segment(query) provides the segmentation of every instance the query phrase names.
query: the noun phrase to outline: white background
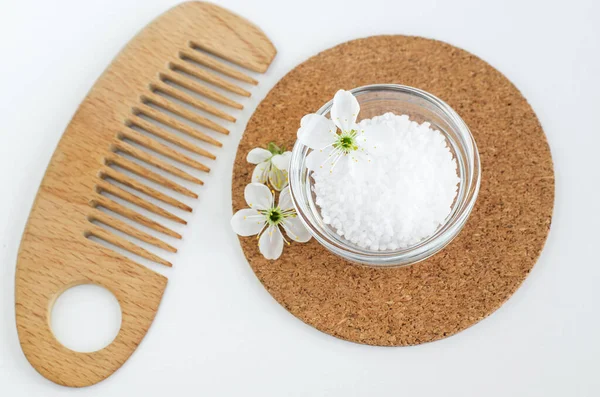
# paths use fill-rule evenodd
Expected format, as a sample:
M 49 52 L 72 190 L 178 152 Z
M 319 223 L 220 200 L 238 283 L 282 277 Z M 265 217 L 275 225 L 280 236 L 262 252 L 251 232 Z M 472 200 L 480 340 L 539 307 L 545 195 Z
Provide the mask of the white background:
M 600 3 L 594 0 L 550 1 L 374 1 L 222 1 L 223 5 L 253 21 L 266 32 L 280 52 L 259 84 L 224 144 L 188 221 L 172 270 L 153 266 L 170 280 L 154 324 L 137 351 L 121 370 L 100 384 L 82 389 L 63 388 L 46 380 L 31 367 L 20 350 L 14 320 L 14 270 L 19 241 L 44 170 L 59 139 L 80 101 L 120 48 L 150 20 L 177 2 L 166 0 L 43 1 L 6 0 L 0 1 L 0 137 L 0 396 L 282 396 L 600 396 L 600 309 L 600 262 L 597 255 L 600 217 L 600 132 L 594 119 L 600 112 Z M 237 143 L 251 112 L 268 91 L 290 68 L 317 52 L 349 39 L 383 33 L 417 35 L 443 40 L 476 54 L 503 72 L 524 93 L 539 116 L 549 140 L 555 164 L 557 190 L 553 227 L 541 258 L 520 290 L 495 314 L 470 329 L 442 341 L 409 348 L 376 348 L 345 342 L 319 332 L 297 320 L 270 297 L 249 268 L 227 221 L 231 214 L 230 176 Z M 83 290 L 74 308 L 83 322 L 66 320 L 68 311 L 56 316 L 57 332 L 83 347 L 103 329 L 119 327 L 113 311 L 97 302 L 105 295 Z M 109 318 L 98 325 L 95 315 Z

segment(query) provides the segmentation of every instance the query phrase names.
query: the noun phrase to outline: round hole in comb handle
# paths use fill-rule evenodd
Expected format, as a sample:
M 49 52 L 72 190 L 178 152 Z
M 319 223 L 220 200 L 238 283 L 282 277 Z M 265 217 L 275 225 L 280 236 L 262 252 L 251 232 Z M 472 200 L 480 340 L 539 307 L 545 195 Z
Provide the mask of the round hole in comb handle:
M 104 288 L 93 284 L 84 284 L 69 288 L 57 297 L 51 310 L 50 324 L 54 335 L 59 342 L 71 350 L 82 353 L 89 353 L 98 351 L 110 344 L 118 334 L 121 324 L 121 311 L 118 301 L 111 292 Z
M 140 343 L 151 324 L 157 311 L 167 282 L 166 278 L 134 262 L 88 238 L 81 233 L 66 240 L 57 239 L 41 265 L 37 250 L 22 245 L 16 274 L 17 285 L 16 304 L 17 329 L 24 353 L 35 369 L 47 378 L 58 384 L 75 387 L 87 386 L 98 382 L 109 376 L 122 366 Z M 109 290 L 117 300 L 121 309 L 121 326 L 118 334 L 108 346 L 91 353 L 80 353 L 67 348 L 57 340 L 51 329 L 51 312 L 56 300 L 64 291 L 81 284 L 96 284 Z M 29 241 L 49 238 L 42 233 L 26 232 Z M 48 234 L 56 234 L 56 228 L 50 224 Z M 75 221 L 68 225 L 84 228 Z

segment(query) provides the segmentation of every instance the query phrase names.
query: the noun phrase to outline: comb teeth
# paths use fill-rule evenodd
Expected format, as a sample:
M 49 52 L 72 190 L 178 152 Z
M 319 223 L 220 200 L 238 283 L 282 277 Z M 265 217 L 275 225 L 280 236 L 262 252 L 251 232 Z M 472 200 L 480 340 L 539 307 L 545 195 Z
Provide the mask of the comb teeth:
M 100 173 L 103 178 L 110 178 L 115 181 L 138 191 L 172 206 L 191 213 L 192 208 L 181 202 L 175 199 L 132 178 L 109 167 L 105 167 Z
M 213 73 L 207 71 L 203 69 L 199 68 L 180 62 L 175 62 L 170 65 L 171 70 L 180 71 L 187 74 L 226 90 L 239 95 L 249 97 L 251 93 L 219 77 Z
M 206 112 L 228 121 L 234 122 L 237 120 L 232 116 L 211 105 L 196 98 L 163 82 L 164 81 L 159 81 L 151 86 L 154 92 L 162 93 L 188 104 L 198 110 Z
M 243 109 L 243 105 L 226 97 L 211 89 L 188 78 L 184 78 L 182 74 L 173 72 L 169 73 L 164 73 L 160 75 L 161 81 L 174 83 L 195 93 L 222 104 L 226 105 L 235 109 Z
M 174 231 L 149 218 L 102 195 L 98 194 L 91 201 L 91 205 L 96 208 L 101 207 L 109 210 L 140 224 L 156 231 L 181 240 L 181 235 Z
M 160 175 L 118 155 L 111 155 L 106 158 L 106 163 L 109 165 L 116 165 L 141 177 L 148 179 L 174 191 L 182 194 L 188 197 L 194 198 L 198 198 L 198 195 L 190 190 Z
M 254 62 L 248 58 L 243 57 L 239 57 L 237 53 L 232 53 L 226 54 L 219 51 L 214 47 L 206 45 L 200 42 L 195 41 L 191 40 L 189 44 L 189 47 L 196 51 L 204 52 L 208 54 L 211 54 L 220 58 L 226 60 L 244 68 L 255 72 L 264 73 L 271 62 Z
M 216 71 L 220 72 L 224 75 L 231 77 L 240 81 L 255 85 L 258 84 L 257 80 L 223 63 L 218 61 L 199 51 L 186 50 L 188 51 L 182 51 L 179 55 L 182 60 L 188 60 L 192 61 Z
M 115 185 L 103 180 L 100 180 L 97 185 L 99 193 L 106 192 L 137 206 L 145 209 L 164 218 L 168 219 L 181 224 L 187 224 L 187 222 L 160 207 L 141 198 Z
M 144 104 L 142 104 L 134 109 L 135 114 L 142 114 L 154 120 L 199 140 L 209 143 L 218 147 L 223 146 L 220 142 L 197 130 L 191 127 L 187 124 L 181 122 L 172 117 L 169 116 Z M 202 149 L 198 149 L 202 155 L 209 157 L 213 155 Z M 229 133 L 226 129 L 224 133 Z
M 135 126 L 152 134 L 155 136 L 172 143 L 184 149 L 210 159 L 214 159 L 217 157 L 208 151 L 201 148 L 185 140 L 180 138 L 174 134 L 167 131 L 139 117 L 134 115 L 127 122 L 130 126 Z
M 87 233 L 92 236 L 96 237 L 109 243 L 113 244 L 118 247 L 160 264 L 171 267 L 171 263 L 148 251 L 125 239 L 115 235 L 102 228 L 95 225 L 92 225 Z
M 159 79 L 149 85 L 149 90 L 141 95 L 138 103 L 132 107 L 130 116 L 126 119 L 111 148 L 111 153 L 105 157 L 105 165 L 100 171 L 88 218 L 91 224 L 87 234 L 138 256 L 163 265 L 172 266 L 170 262 L 129 240 L 137 240 L 167 252 L 175 253 L 177 249 L 159 237 L 139 229 L 136 225 L 172 238 L 181 239 L 181 235 L 171 228 L 139 212 L 138 208 L 160 217 L 167 221 L 185 225 L 186 220 L 164 208 L 162 204 L 184 212 L 191 212 L 192 208 L 188 204 L 160 190 L 165 189 L 175 194 L 195 199 L 199 196 L 188 187 L 176 182 L 175 178 L 198 185 L 203 185 L 203 181 L 191 173 L 173 164 L 174 162 L 198 171 L 209 172 L 210 168 L 193 157 L 200 156 L 213 161 L 216 157 L 212 152 L 198 145 L 202 142 L 216 148 L 222 147 L 222 143 L 210 134 L 228 135 L 230 129 L 211 119 L 211 115 L 227 122 L 236 122 L 236 117 L 210 103 L 216 103 L 234 109 L 243 109 L 242 104 L 228 97 L 226 93 L 243 97 L 250 97 L 250 92 L 232 81 L 256 85 L 255 79 L 220 60 L 191 46 L 178 53 L 178 58 L 168 63 L 168 68 L 158 75 Z M 223 95 L 210 86 L 223 90 Z M 110 213 L 126 219 L 121 220 Z
M 153 94 L 149 94 L 143 97 L 144 101 L 161 107 L 171 112 L 197 124 L 204 126 L 218 132 L 225 134 L 229 134 L 229 131 L 225 128 L 214 122 L 206 118 L 184 108 L 160 96 Z M 217 141 L 211 141 L 209 137 L 207 142 L 219 145 L 221 144 Z
M 207 166 L 189 157 L 174 149 L 144 135 L 132 129 L 128 129 L 121 132 L 121 137 L 129 140 L 178 162 L 204 172 L 208 172 L 211 170 Z M 213 159 L 217 157 L 211 154 L 209 157 Z
M 123 141 L 120 141 L 116 143 L 114 148 L 116 153 L 121 152 L 127 154 L 161 170 L 165 171 L 180 178 L 196 184 L 203 185 L 203 181 L 184 171 L 176 167 L 129 144 Z
M 94 209 L 90 216 L 91 222 L 96 221 L 111 227 L 139 240 L 143 241 L 173 253 L 177 252 L 177 249 L 157 238 L 149 234 L 139 230 L 122 221 L 110 216 L 104 212 Z

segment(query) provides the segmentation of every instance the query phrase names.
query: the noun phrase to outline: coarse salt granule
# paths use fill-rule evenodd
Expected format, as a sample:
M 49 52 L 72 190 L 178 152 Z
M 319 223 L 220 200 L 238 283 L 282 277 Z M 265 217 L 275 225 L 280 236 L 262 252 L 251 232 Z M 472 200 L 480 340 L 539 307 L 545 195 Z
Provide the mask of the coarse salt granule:
M 429 123 L 418 124 L 405 115 L 399 116 L 391 113 L 364 120 L 359 123 L 360 128 L 373 124 L 385 123 L 392 133 L 384 151 L 367 163 L 354 165 L 351 172 L 313 172 L 316 203 L 320 208 L 323 221 L 334 229 L 338 234 L 361 248 L 384 251 L 409 247 L 432 235 L 448 216 L 457 193 L 458 178 L 457 173 L 457 164 L 442 133 L 431 128 Z

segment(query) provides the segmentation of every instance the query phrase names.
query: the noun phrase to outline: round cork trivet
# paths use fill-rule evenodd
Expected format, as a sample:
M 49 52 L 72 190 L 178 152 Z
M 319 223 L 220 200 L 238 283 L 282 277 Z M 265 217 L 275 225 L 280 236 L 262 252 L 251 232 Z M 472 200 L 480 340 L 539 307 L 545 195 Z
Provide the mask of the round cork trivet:
M 472 131 L 480 151 L 482 167 L 481 189 L 474 209 L 465 227 L 452 243 L 430 259 L 407 267 L 378 268 L 352 264 L 329 253 L 313 239 L 307 244 L 293 243 L 285 248 L 281 257 L 274 261 L 265 260 L 259 253 L 255 237 L 240 238 L 243 250 L 254 272 L 273 297 L 296 317 L 322 331 L 336 337 L 365 344 L 391 346 L 412 345 L 437 340 L 454 334 L 476 323 L 498 309 L 517 289 L 533 267 L 542 249 L 550 227 L 554 198 L 554 177 L 552 159 L 545 135 L 530 105 L 514 85 L 496 69 L 470 53 L 439 41 L 407 36 L 378 36 L 347 42 L 314 56 L 291 71 L 268 94 L 251 119 L 239 147 L 233 175 L 233 211 L 246 207 L 243 196 L 244 187 L 249 183 L 254 165 L 246 163 L 246 155 L 253 147 L 264 147 L 271 141 L 292 148 L 302 115 L 316 111 L 340 89 L 349 89 L 374 83 L 396 83 L 423 89 L 446 101 L 465 121 Z

